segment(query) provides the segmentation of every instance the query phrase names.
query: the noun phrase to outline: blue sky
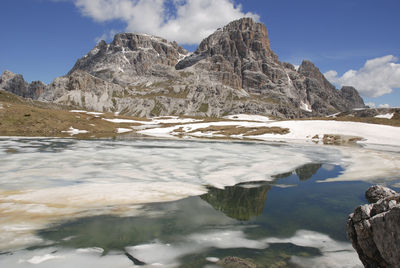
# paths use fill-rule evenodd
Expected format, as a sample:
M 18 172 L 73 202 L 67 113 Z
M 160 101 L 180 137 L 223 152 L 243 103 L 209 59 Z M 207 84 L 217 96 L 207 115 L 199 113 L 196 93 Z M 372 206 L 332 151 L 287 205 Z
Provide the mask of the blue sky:
M 127 31 L 142 32 L 160 35 L 171 40 L 176 40 L 190 48 L 196 47 L 196 43 L 215 29 L 238 17 L 251 16 L 266 24 L 269 31 L 272 48 L 282 61 L 300 64 L 303 59 L 312 60 L 336 85 L 353 84 L 362 94 L 366 102 L 373 102 L 377 105 L 387 104 L 400 107 L 400 64 L 397 59 L 400 55 L 400 36 L 397 31 L 400 24 L 400 0 L 279 0 L 258 1 L 254 0 L 105 0 L 2 0 L 0 22 L 2 26 L 2 38 L 0 44 L 0 72 L 7 69 L 24 75 L 26 81 L 41 80 L 48 83 L 56 77 L 64 75 L 70 70 L 77 59 L 87 53 L 101 37 L 110 41 L 114 33 Z

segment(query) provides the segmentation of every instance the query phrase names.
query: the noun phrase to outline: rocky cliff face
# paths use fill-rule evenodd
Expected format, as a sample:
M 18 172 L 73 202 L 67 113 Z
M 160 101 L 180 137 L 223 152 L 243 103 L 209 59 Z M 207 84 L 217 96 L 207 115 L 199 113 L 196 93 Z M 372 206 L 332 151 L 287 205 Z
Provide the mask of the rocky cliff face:
M 347 234 L 350 241 L 357 252 L 361 261 L 365 267 L 378 268 L 391 267 L 393 268 L 400 267 L 400 194 L 399 194 L 388 188 L 380 186 L 373 186 L 366 192 L 366 198 L 371 204 L 361 206 L 355 209 L 354 213 L 350 215 L 347 224 Z
M 262 74 L 267 73 L 271 80 L 278 78 L 273 72 L 268 73 L 269 69 L 276 67 L 277 57 L 271 50 L 266 27 L 259 23 L 255 23 L 251 18 L 244 18 L 244 19 L 233 22 L 221 29 L 219 29 L 213 34 L 201 42 L 198 48 L 193 54 L 179 62 L 176 66 L 178 70 L 186 68 L 201 62 L 200 68 L 210 71 L 212 75 L 226 85 L 236 88 L 253 89 L 258 89 L 262 87 L 266 81 L 263 80 Z M 254 73 L 257 73 L 256 77 L 254 77 Z M 285 73 L 284 78 L 287 79 Z
M 302 114 L 301 107 L 306 113 L 310 111 L 309 104 L 306 97 L 306 93 L 302 88 L 298 89 L 294 83 L 293 78 L 297 79 L 298 75 L 293 66 L 281 63 L 278 58 L 270 48 L 270 44 L 266 27 L 260 23 L 255 23 L 251 18 L 246 18 L 232 22 L 223 28 L 218 30 L 202 42 L 199 47 L 193 54 L 179 62 L 176 67 L 179 71 L 191 67 L 197 71 L 202 70 L 209 72 L 211 80 L 219 82 L 224 85 L 237 89 L 242 89 L 247 93 L 250 98 L 256 99 L 261 102 L 259 106 L 274 106 L 273 110 L 278 114 L 284 114 L 290 117 L 296 117 Z
M 361 108 L 365 106 L 363 101 L 354 87 L 344 87 L 340 90 L 338 90 L 327 80 L 316 66 L 309 61 L 303 61 L 297 72 L 303 76 L 299 82 L 298 87 L 306 90 L 308 100 L 312 109 L 322 114 L 329 114 L 332 110 L 343 111 L 347 111 L 356 108 Z
M 177 44 L 155 36 L 131 34 L 129 33 L 117 34 L 110 44 L 102 41 L 86 55 L 80 59 L 66 76 L 55 79 L 52 83 L 44 88 L 38 84 L 28 88 L 24 81 L 18 78 L 7 86 L 2 88 L 22 96 L 31 96 L 40 100 L 58 103 L 79 105 L 84 108 L 105 111 L 116 111 L 132 115 L 143 116 L 176 115 L 218 116 L 237 113 L 262 114 L 289 118 L 326 115 L 359 107 L 364 107 L 364 103 L 355 89 L 346 87 L 340 90 L 334 88 L 311 62 L 304 61 L 297 72 L 291 64 L 281 62 L 271 49 L 267 29 L 263 24 L 254 22 L 251 18 L 243 18 L 229 24 L 202 41 L 197 50 L 191 55 Z

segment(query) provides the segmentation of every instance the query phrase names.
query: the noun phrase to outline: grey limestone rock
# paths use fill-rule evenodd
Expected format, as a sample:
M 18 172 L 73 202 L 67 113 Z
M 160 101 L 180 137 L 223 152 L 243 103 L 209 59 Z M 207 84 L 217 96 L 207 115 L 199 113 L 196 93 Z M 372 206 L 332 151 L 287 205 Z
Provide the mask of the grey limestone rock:
M 149 76 L 151 81 L 151 76 L 165 76 L 169 73 L 160 72 L 160 69 L 167 69 L 176 65 L 179 60 L 186 56 L 188 52 L 174 42 L 171 43 L 164 39 L 159 37 L 148 35 L 142 35 L 130 33 L 120 33 L 115 36 L 113 41 L 109 45 L 104 41 L 100 41 L 90 52 L 76 62 L 69 74 L 77 70 L 81 70 L 89 73 L 94 76 L 111 82 L 113 81 L 118 84 L 128 84 L 136 82 L 140 77 Z
M 356 108 L 364 108 L 365 106 L 362 99 L 356 90 L 352 87 L 344 87 L 340 90 L 338 90 L 330 83 L 313 63 L 305 60 L 300 66 L 298 72 L 305 77 L 305 86 L 312 109 L 323 114 L 332 114 L 336 111 L 347 111 Z
M 30 98 L 35 100 L 39 98 L 39 96 L 43 94 L 46 90 L 46 86 L 43 82 L 39 81 L 34 81 L 29 84 L 24 80 L 23 76 L 19 74 L 15 74 L 7 70 L 3 72 L 0 78 L 0 89 L 2 89 L 23 97 L 26 98 Z
M 340 89 L 340 93 L 344 99 L 344 101 L 348 101 L 347 108 L 348 109 L 361 108 L 365 107 L 364 101 L 363 100 L 360 96 L 358 92 L 354 87 L 348 86 L 344 86 Z
M 393 196 L 397 194 L 396 192 L 389 188 L 378 185 L 376 185 L 371 187 L 367 190 L 365 195 L 368 202 L 371 203 L 375 203 L 382 199 Z
M 374 117 L 378 115 L 394 114 L 393 115 L 393 119 L 400 118 L 400 108 L 362 108 L 360 109 L 356 109 L 340 113 L 340 114 L 337 115 L 346 116 L 351 116 L 364 118 L 367 117 Z
M 347 234 L 348 238 L 357 252 L 361 261 L 365 267 L 378 268 L 390 267 L 395 268 L 400 267 L 400 195 L 389 188 L 378 186 L 373 186 L 366 191 L 367 199 L 374 203 L 357 207 L 354 212 L 349 217 L 347 223 Z
M 11 72 L 6 70 L 6 72 L 5 70 L 0 78 L 0 86 L 2 89 L 10 92 L 20 96 L 24 96 L 26 93 L 29 85 L 25 81 L 22 75 L 18 74 L 15 74 Z
M 281 62 L 271 49 L 267 29 L 263 24 L 254 22 L 251 18 L 243 18 L 229 24 L 202 41 L 197 50 L 191 55 L 185 58 L 176 65 L 176 69 L 181 70 L 190 67 L 207 70 L 214 79 L 233 88 L 240 88 L 259 99 L 263 99 L 270 103 L 275 103 L 273 110 L 289 117 L 315 116 L 326 115 L 341 111 L 364 107 L 363 101 L 355 89 L 346 87 L 339 91 L 328 81 L 314 64 L 304 60 L 297 72 L 292 64 Z
M 91 110 L 112 112 L 114 109 L 114 104 L 111 97 L 115 94 L 122 94 L 124 89 L 120 86 L 95 77 L 86 72 L 78 70 L 64 77 L 56 78 L 49 86 L 49 90 L 42 94 L 39 100 L 62 104 L 82 107 Z

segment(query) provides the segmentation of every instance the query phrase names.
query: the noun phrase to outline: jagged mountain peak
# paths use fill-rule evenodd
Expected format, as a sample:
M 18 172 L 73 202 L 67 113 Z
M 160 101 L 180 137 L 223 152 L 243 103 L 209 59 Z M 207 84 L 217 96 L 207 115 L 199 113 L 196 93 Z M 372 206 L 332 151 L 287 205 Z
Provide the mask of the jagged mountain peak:
M 318 68 L 316 67 L 314 63 L 309 60 L 303 60 L 299 67 L 298 68 L 298 72 L 303 74 L 308 73 L 320 72 Z
M 158 52 L 161 52 L 160 48 L 166 50 L 165 47 L 172 47 L 182 54 L 186 55 L 188 52 L 177 44 L 175 41 L 171 42 L 161 37 L 145 34 L 123 33 L 119 33 L 115 35 L 113 40 L 110 45 L 111 47 L 118 48 L 118 47 L 127 49 L 133 51 L 143 49 L 154 49 Z
M 108 44 L 102 40 L 88 53 L 83 58 L 79 59 L 69 73 L 70 74 L 77 70 L 82 70 L 102 79 L 109 81 L 115 80 L 127 84 L 134 82 L 136 76 L 151 75 L 155 68 L 162 68 L 165 66 L 174 67 L 178 61 L 186 56 L 189 53 L 175 42 L 170 42 L 160 37 L 145 34 L 123 33 L 115 34 L 113 41 Z
M 5 70 L 0 77 L 0 84 L 3 81 L 13 78 L 16 74 L 8 70 Z
M 267 29 L 264 24 L 255 22 L 252 18 L 243 18 L 230 23 L 224 27 L 217 30 L 211 35 L 203 40 L 195 52 L 178 63 L 176 67 L 178 70 L 192 66 L 202 60 L 208 58 L 212 58 L 213 61 L 221 62 L 222 59 L 229 62 L 234 65 L 238 65 L 236 61 L 242 62 L 247 59 L 259 60 L 268 57 L 272 57 L 275 61 L 277 58 L 270 48 L 270 43 Z M 239 73 L 238 68 L 235 73 Z
M 335 94 L 340 94 L 344 99 L 350 103 L 353 103 L 353 107 L 349 108 L 360 108 L 365 107 L 364 101 L 363 101 L 358 92 L 354 87 L 348 86 L 344 86 L 339 90 L 336 89 L 325 77 L 321 72 L 318 67 L 315 66 L 315 64 L 308 60 L 303 60 L 299 67 L 298 72 L 303 75 L 309 79 L 313 79 L 322 85 L 320 86 L 329 90 Z
M 298 72 L 308 77 L 311 77 L 317 79 L 325 79 L 325 78 L 321 72 L 318 67 L 316 67 L 314 63 L 308 60 L 303 60 L 301 64 L 298 69 Z M 329 83 L 327 80 L 326 81 Z
M 229 45 L 234 45 L 236 48 L 236 50 L 241 57 L 246 57 L 248 55 L 246 50 L 255 51 L 259 52 L 264 50 L 270 53 L 270 42 L 268 37 L 268 33 L 267 29 L 265 25 L 261 23 L 257 23 L 251 18 L 241 18 L 243 19 L 236 20 L 223 27 L 224 28 L 218 30 L 200 43 L 197 53 L 200 53 L 204 51 L 211 50 L 215 49 L 215 46 L 228 40 L 234 41 Z M 227 52 L 233 52 L 228 50 Z
M 191 55 L 185 58 L 176 65 L 176 70 L 181 70 L 196 65 L 198 68 L 210 71 L 215 79 L 221 82 L 225 85 L 235 88 L 243 88 L 250 91 L 259 91 L 270 79 L 266 78 L 271 72 L 280 72 L 279 78 L 275 77 L 271 80 L 277 80 L 281 78 L 287 81 L 287 76 L 279 62 L 277 57 L 270 48 L 270 44 L 267 29 L 264 24 L 258 23 L 250 18 L 243 18 L 232 22 L 222 28 L 217 30 L 211 35 L 202 41 L 196 51 Z M 282 70 L 276 71 L 277 68 Z
M 325 77 L 319 69 L 319 68 L 315 66 L 315 64 L 308 60 L 303 60 L 301 64 L 298 69 L 298 72 L 306 77 L 319 81 L 324 88 L 334 91 L 336 91 L 336 89 Z

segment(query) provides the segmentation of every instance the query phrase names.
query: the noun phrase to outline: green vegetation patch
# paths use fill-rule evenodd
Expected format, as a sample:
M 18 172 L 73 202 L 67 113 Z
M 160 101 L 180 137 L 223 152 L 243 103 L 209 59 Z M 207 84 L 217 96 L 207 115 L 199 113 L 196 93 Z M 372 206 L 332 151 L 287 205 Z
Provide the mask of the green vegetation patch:
M 155 104 L 153 108 L 150 113 L 150 116 L 159 116 L 163 110 L 163 107 L 160 102 L 156 101 L 155 100 Z
M 191 72 L 181 71 L 179 74 L 181 78 L 186 78 L 194 74 Z
M 199 113 L 200 112 L 206 113 L 208 111 L 209 107 L 208 103 L 202 103 L 199 109 Z

